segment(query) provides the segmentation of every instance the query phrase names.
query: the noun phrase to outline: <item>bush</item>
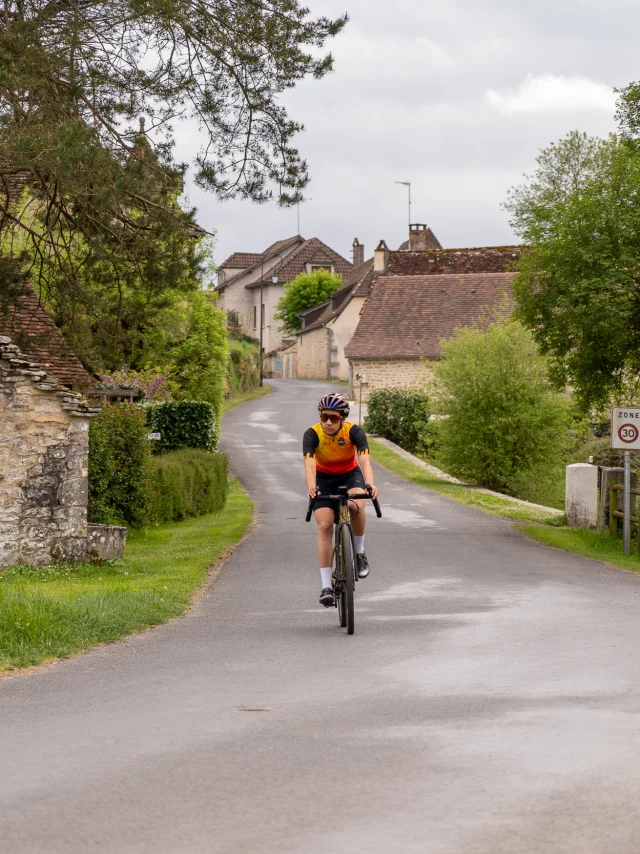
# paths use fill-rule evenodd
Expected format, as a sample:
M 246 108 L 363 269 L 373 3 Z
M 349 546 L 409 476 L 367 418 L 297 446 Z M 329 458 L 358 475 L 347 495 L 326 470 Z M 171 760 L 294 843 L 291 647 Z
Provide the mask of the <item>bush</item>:
M 569 439 L 570 407 L 567 399 L 553 391 L 547 379 L 547 362 L 537 349 L 531 333 L 515 321 L 502 319 L 489 324 L 485 332 L 478 328 L 462 328 L 442 344 L 442 360 L 435 369 L 437 410 L 443 416 L 438 431 L 440 445 L 438 456 L 448 472 L 486 487 L 514 493 L 525 478 L 541 478 L 565 458 Z
M 88 513 L 90 522 L 101 524 L 124 524 L 135 528 L 143 526 L 148 518 L 151 497 L 150 464 L 150 443 L 147 436 L 146 414 L 138 407 L 128 402 L 105 406 L 99 416 L 91 420 L 89 431 L 89 498 Z
M 368 416 L 366 422 L 366 430 L 394 442 L 411 453 L 426 453 L 433 444 L 434 432 L 429 423 L 430 408 L 428 395 L 424 391 L 410 390 L 381 389 L 372 391 L 368 400 Z
M 154 520 L 159 523 L 178 521 L 191 517 L 211 513 L 224 507 L 227 493 L 227 458 L 224 454 L 193 450 L 181 450 L 153 458 L 153 501 L 151 513 Z
M 260 371 L 259 348 L 256 344 L 247 340 L 237 340 L 229 339 L 229 354 L 227 384 L 227 394 L 244 392 L 260 387 Z
M 215 409 L 211 403 L 199 401 L 186 401 L 184 402 L 168 402 L 146 407 L 148 428 L 152 432 L 160 432 L 162 439 L 154 443 L 153 454 L 162 454 L 187 448 L 213 451 L 217 449 L 218 431 Z

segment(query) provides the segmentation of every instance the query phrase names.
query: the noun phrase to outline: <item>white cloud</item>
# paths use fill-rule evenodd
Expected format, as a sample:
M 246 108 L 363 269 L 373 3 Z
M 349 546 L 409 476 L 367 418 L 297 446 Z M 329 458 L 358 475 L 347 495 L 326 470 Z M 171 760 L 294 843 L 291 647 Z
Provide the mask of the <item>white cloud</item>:
M 506 114 L 529 112 L 602 110 L 612 113 L 615 101 L 615 95 L 611 87 L 583 76 L 555 76 L 551 74 L 544 74 L 536 76 L 529 74 L 517 89 L 506 92 L 499 92 L 493 89 L 486 90 L 485 98 L 489 105 Z

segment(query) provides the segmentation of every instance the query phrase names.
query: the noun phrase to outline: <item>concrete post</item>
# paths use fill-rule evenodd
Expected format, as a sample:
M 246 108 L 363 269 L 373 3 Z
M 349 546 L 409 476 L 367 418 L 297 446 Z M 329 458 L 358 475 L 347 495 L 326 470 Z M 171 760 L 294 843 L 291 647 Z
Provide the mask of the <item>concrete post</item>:
M 596 528 L 598 520 L 598 467 L 584 463 L 576 463 L 566 467 L 566 485 L 565 510 L 570 527 Z

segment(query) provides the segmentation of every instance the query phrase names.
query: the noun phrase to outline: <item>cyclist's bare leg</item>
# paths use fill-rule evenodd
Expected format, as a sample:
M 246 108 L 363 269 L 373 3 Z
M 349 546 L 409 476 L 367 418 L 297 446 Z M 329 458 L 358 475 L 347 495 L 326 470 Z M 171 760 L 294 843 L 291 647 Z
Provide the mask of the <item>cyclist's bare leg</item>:
M 334 513 L 332 508 L 323 507 L 316 510 L 314 514 L 317 522 L 318 536 L 317 542 L 319 563 L 320 567 L 327 567 L 332 565 L 333 557 L 333 537 Z
M 364 535 L 366 527 L 365 500 L 359 500 L 357 501 L 350 501 L 349 505 L 351 520 L 352 531 L 355 536 L 360 536 Z M 349 490 L 352 493 L 363 493 L 362 487 L 356 487 Z

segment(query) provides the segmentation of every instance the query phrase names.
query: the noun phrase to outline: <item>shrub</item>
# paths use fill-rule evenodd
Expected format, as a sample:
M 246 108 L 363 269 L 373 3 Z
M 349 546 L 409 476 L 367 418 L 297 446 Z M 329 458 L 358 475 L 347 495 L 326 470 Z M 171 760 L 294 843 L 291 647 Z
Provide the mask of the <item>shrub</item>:
M 178 521 L 191 517 L 211 513 L 224 507 L 227 493 L 227 458 L 224 454 L 193 450 L 181 450 L 153 458 L 153 501 L 151 515 L 156 522 L 169 522 Z
M 134 528 L 143 526 L 148 518 L 151 497 L 150 464 L 150 443 L 148 438 L 145 412 L 130 402 L 104 406 L 99 416 L 91 420 L 89 431 L 89 498 L 88 513 L 91 522 L 101 524 L 125 524 Z
M 186 401 L 184 402 L 168 402 L 146 407 L 148 428 L 151 432 L 160 432 L 162 439 L 154 443 L 153 454 L 161 454 L 186 448 L 198 449 L 208 451 L 216 451 L 218 440 L 218 430 L 215 409 L 211 403 L 200 401 Z
M 426 453 L 433 443 L 434 431 L 429 423 L 430 408 L 428 395 L 424 391 L 396 389 L 381 389 L 372 391 L 368 400 L 368 414 L 366 425 L 368 431 L 394 442 L 403 448 L 413 453 Z
M 325 301 L 341 286 L 342 276 L 321 270 L 311 273 L 300 273 L 295 279 L 284 286 L 284 293 L 278 302 L 275 318 L 281 322 L 283 331 L 287 334 L 293 334 L 301 328 L 300 313 Z
M 438 456 L 450 473 L 492 489 L 513 492 L 525 476 L 540 477 L 566 455 L 570 420 L 568 399 L 552 391 L 547 376 L 547 362 L 538 350 L 531 334 L 515 321 L 502 319 L 489 324 L 484 332 L 478 327 L 458 329 L 450 339 L 442 343 L 442 360 L 435 369 L 437 410 L 443 416 L 438 429 L 440 446 Z
M 227 394 L 251 390 L 259 387 L 260 379 L 259 347 L 254 343 L 247 340 L 239 340 L 229 339 L 229 355 L 227 385 Z

